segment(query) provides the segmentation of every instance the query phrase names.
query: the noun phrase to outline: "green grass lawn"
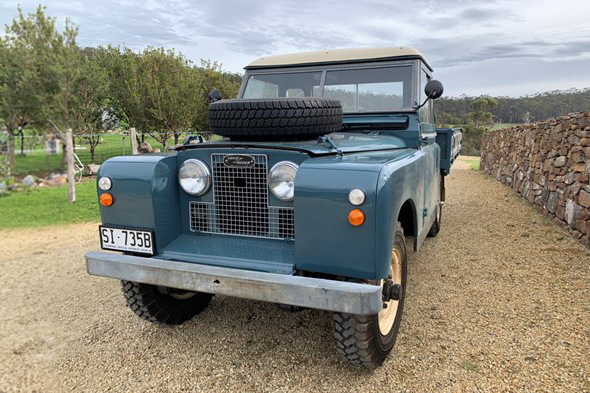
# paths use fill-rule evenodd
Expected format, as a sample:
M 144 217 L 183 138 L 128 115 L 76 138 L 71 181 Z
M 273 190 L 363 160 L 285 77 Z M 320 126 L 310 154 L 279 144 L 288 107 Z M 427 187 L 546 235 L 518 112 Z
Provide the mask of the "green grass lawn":
M 83 164 L 87 165 L 93 163 L 100 164 L 109 158 L 124 155 L 128 155 L 131 153 L 130 140 L 129 136 L 124 136 L 120 134 L 105 134 L 100 137 L 101 142 L 95 148 L 94 160 L 92 160 L 89 143 L 80 137 L 75 138 L 76 153 Z M 22 177 L 28 174 L 36 174 L 56 172 L 59 171 L 59 166 L 62 154 L 52 155 L 47 155 L 44 149 L 44 145 L 40 143 L 33 147 L 37 150 L 28 153 L 24 156 L 20 154 L 20 140 L 18 137 L 16 141 L 17 149 L 17 153 L 15 157 L 15 167 L 12 172 L 13 175 Z M 162 144 L 148 135 L 145 140 L 155 149 L 160 149 L 160 151 L 164 151 Z M 174 138 L 172 137 L 167 140 L 168 147 L 174 144 Z M 218 140 L 222 138 L 214 134 L 211 140 Z M 179 139 L 179 144 L 187 137 L 183 135 Z
M 496 130 L 500 129 L 509 128 L 518 125 L 517 123 L 496 123 L 494 124 L 487 129 L 492 130 Z
M 54 188 L 39 188 L 28 193 L 20 192 L 14 192 L 7 196 L 0 197 L 0 229 L 43 226 L 81 222 L 99 222 L 100 218 L 95 181 L 92 179 L 76 185 L 76 203 L 67 203 L 68 185 Z
M 480 157 L 472 156 L 460 156 L 460 159 L 465 162 L 469 165 L 470 169 L 477 171 L 479 170 L 480 164 Z
M 59 170 L 59 166 L 61 159 L 61 155 L 48 155 L 43 151 L 38 151 L 22 156 L 18 152 L 15 158 L 15 166 L 12 172 L 13 175 L 20 176 L 25 176 L 28 174 L 36 174 L 42 172 L 55 172 Z

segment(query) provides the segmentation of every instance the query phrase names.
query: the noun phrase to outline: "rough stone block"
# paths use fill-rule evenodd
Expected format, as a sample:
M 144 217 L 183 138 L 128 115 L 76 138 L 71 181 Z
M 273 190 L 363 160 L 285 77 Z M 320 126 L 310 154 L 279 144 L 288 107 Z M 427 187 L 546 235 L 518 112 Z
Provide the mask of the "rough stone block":
M 556 158 L 554 162 L 554 166 L 558 168 L 559 168 L 563 167 L 566 163 L 567 161 L 567 157 L 565 156 L 561 156 L 557 158 Z
M 557 206 L 558 199 L 558 195 L 557 192 L 550 192 L 547 201 L 547 206 L 546 204 L 547 210 L 551 213 L 555 213 Z

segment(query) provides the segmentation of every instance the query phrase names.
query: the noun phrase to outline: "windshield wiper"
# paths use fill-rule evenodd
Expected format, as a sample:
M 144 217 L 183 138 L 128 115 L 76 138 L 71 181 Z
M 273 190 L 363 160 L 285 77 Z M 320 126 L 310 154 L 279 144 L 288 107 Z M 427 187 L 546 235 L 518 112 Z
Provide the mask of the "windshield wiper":
M 327 136 L 322 136 L 318 137 L 318 139 L 317 143 L 320 144 L 324 145 L 336 151 L 338 156 L 342 156 L 343 154 L 331 137 L 326 135 Z

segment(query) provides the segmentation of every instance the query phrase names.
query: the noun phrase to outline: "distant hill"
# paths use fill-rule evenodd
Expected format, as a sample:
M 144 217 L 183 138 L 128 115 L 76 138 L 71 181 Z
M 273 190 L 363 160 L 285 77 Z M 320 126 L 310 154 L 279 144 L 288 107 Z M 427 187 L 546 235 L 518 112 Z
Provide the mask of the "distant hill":
M 498 107 L 492 111 L 495 116 L 496 123 L 523 123 L 526 112 L 530 113 L 531 121 L 540 121 L 545 119 L 564 115 L 571 112 L 586 111 L 590 111 L 590 88 L 582 89 L 557 90 L 529 95 L 516 98 L 508 97 L 495 97 L 498 101 Z M 436 106 L 437 116 L 447 114 L 457 118 L 466 123 L 466 114 L 471 111 L 471 103 L 479 97 L 463 96 L 458 97 L 442 98 L 436 101 Z

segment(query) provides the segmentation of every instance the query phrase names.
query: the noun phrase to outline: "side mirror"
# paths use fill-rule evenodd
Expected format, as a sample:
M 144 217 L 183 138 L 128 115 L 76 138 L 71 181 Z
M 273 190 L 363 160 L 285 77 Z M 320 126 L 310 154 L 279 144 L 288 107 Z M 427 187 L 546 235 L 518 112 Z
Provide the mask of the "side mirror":
M 215 102 L 221 100 L 222 98 L 221 92 L 219 90 L 215 89 L 213 89 L 209 94 L 209 98 L 211 102 Z
M 442 96 L 444 90 L 443 86 L 441 82 L 437 80 L 431 80 L 426 84 L 425 89 L 425 93 L 428 98 L 433 99 L 437 99 Z

